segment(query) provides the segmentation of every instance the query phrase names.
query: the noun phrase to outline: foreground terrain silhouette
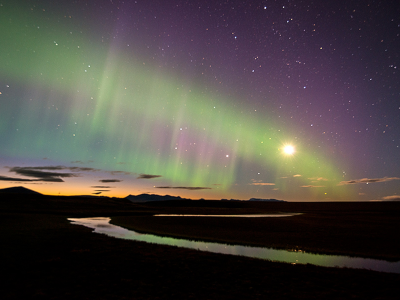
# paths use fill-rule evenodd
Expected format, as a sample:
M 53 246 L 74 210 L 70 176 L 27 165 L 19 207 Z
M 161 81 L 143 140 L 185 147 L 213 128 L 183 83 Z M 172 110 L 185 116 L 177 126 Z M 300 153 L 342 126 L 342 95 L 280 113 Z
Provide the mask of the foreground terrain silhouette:
M 157 298 L 230 299 L 236 298 L 255 299 L 334 299 L 341 298 L 396 299 L 399 291 L 400 275 L 363 270 L 318 267 L 310 265 L 293 265 L 227 255 L 208 253 L 193 250 L 115 239 L 92 233 L 91 229 L 69 224 L 67 217 L 107 216 L 112 218 L 112 223 L 144 232 L 150 232 L 165 235 L 252 245 L 273 245 L 278 248 L 290 248 L 296 246 L 303 250 L 319 252 L 331 252 L 398 261 L 400 257 L 398 239 L 400 203 L 257 203 L 222 201 L 171 201 L 135 204 L 125 199 L 110 198 L 60 197 L 22 194 L 0 194 L 0 204 L 2 245 L 0 252 L 2 259 L 2 270 L 6 277 L 0 285 L 2 298 L 8 299 L 24 297 L 28 298 L 87 299 L 91 298 L 108 299 L 153 299 Z M 285 218 L 231 219 L 152 217 L 156 213 L 238 214 L 286 212 L 302 212 L 304 215 Z

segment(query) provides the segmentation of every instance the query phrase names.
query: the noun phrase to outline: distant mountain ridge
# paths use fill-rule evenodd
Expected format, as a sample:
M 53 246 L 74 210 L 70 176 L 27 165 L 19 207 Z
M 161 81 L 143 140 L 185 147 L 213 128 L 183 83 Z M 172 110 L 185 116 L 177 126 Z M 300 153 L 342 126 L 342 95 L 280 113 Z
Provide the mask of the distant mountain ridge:
M 124 198 L 132 202 L 139 203 L 159 201 L 180 200 L 186 200 L 188 201 L 193 199 L 183 198 L 179 196 L 164 195 L 150 194 L 142 194 L 138 195 L 129 195 Z M 0 194 L 11 194 L 28 195 L 45 196 L 40 193 L 24 187 L 22 186 L 18 186 L 16 187 L 12 187 L 0 189 Z M 249 200 L 225 199 L 221 199 L 221 201 L 246 201 L 267 202 L 287 202 L 283 200 L 272 199 L 250 198 Z M 78 195 L 74 197 L 88 198 L 99 199 L 109 199 L 114 197 L 103 196 L 93 195 Z M 204 200 L 203 198 L 199 200 Z
M 288 202 L 284 200 L 270 199 L 254 198 L 250 198 L 249 200 L 229 199 L 231 200 L 225 199 L 221 199 L 221 201 L 245 201 L 243 202 L 249 201 L 254 202 L 252 201 L 257 202 Z
M 251 198 L 247 201 L 251 201 L 266 202 L 286 202 L 285 200 L 269 199 L 253 198 Z
M 128 201 L 137 202 L 145 202 L 158 201 L 177 200 L 191 200 L 189 199 L 179 197 L 181 196 L 176 196 L 164 195 L 164 196 L 153 194 L 141 194 L 139 195 L 128 195 L 128 196 L 124 198 L 130 200 Z
M 29 189 L 21 186 L 17 186 L 19 187 L 10 187 L 8 188 L 0 189 L 0 193 L 3 194 L 16 194 L 33 195 L 44 195 L 40 193 Z
M 142 194 L 138 195 L 130 195 L 124 198 L 132 202 L 148 202 L 159 201 L 178 200 L 194 200 L 192 199 L 182 198 L 179 196 L 175 196 L 165 195 L 163 196 L 155 194 Z M 244 201 L 265 202 L 286 202 L 285 200 L 269 199 L 255 198 L 251 198 L 248 200 L 243 200 L 231 199 L 229 200 L 225 199 L 221 199 L 221 201 Z M 205 199 L 201 199 L 199 200 L 203 200 Z

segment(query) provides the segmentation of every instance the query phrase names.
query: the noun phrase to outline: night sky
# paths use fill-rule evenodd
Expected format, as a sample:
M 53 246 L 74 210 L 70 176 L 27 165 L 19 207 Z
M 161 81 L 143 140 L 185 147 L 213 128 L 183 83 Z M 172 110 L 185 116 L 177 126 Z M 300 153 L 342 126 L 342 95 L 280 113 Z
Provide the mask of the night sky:
M 123 197 L 129 194 L 151 193 L 210 199 L 276 198 L 291 201 L 341 200 L 393 200 L 400 197 L 400 1 L 160 1 L 145 0 L 129 1 L 98 0 L 64 1 L 0 1 L 0 188 L 22 186 L 47 194 L 92 194 Z

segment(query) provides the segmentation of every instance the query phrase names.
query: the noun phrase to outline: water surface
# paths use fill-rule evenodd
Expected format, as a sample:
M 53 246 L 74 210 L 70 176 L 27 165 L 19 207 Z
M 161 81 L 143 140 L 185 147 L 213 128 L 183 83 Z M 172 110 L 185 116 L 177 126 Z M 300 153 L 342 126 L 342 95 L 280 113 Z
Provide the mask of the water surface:
M 157 214 L 153 216 L 158 217 L 242 217 L 249 218 L 268 217 L 286 217 L 298 215 L 301 215 L 301 213 L 292 213 L 286 214 L 288 213 L 284 214 L 258 214 L 238 215 L 203 215 L 183 214 Z
M 68 219 L 72 224 L 81 225 L 94 229 L 94 232 L 117 238 L 139 241 L 158 244 L 175 246 L 217 253 L 237 255 L 274 261 L 296 264 L 311 264 L 319 266 L 332 267 L 343 267 L 363 269 L 393 273 L 400 273 L 400 262 L 391 262 L 380 260 L 364 258 L 333 255 L 312 254 L 299 251 L 294 251 L 278 250 L 269 248 L 234 245 L 228 245 L 220 243 L 193 241 L 189 240 L 158 236 L 150 234 L 143 234 L 114 225 L 109 223 L 111 219 L 100 217 L 98 218 L 72 218 Z

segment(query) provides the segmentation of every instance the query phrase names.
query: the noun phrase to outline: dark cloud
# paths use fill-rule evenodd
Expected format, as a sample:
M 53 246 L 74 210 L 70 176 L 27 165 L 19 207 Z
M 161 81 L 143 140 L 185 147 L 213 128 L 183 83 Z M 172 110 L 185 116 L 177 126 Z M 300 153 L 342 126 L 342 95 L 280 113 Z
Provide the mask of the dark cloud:
M 28 177 L 32 177 L 36 179 L 21 178 L 4 176 L 0 176 L 0 181 L 7 181 L 30 182 L 34 181 L 51 182 L 64 182 L 63 178 L 77 177 L 81 176 L 78 172 L 98 172 L 103 171 L 95 168 L 83 167 L 70 167 L 58 165 L 59 166 L 48 166 L 26 167 L 8 167 L 10 172 L 13 172 L 19 175 Z M 112 174 L 130 174 L 132 173 L 120 171 L 104 171 Z M 120 182 L 123 180 L 113 179 L 99 180 L 104 183 L 111 182 Z M 81 163 L 80 161 L 76 161 L 72 163 Z M 63 172 L 55 172 L 57 171 L 65 171 Z M 69 171 L 71 172 L 64 172 Z
M 104 171 L 100 169 L 88 167 L 75 167 L 77 166 L 71 167 L 64 166 L 58 165 L 60 166 L 49 166 L 29 167 L 23 167 L 26 169 L 45 170 L 56 170 L 58 171 L 63 170 L 67 170 L 75 172 L 104 172 L 112 174 L 112 175 L 117 174 L 123 174 L 127 175 L 131 174 L 130 172 L 120 171 Z M 74 162 L 77 163 L 78 161 Z
M 109 190 L 94 190 L 97 192 L 107 192 L 111 190 Z
M 140 175 L 136 178 L 139 179 L 151 179 L 155 178 L 162 177 L 161 175 L 157 175 L 143 174 L 138 174 Z
M 163 186 L 159 186 L 161 187 L 157 187 L 155 188 L 166 189 L 178 189 L 195 190 L 199 190 L 210 189 L 212 188 L 206 187 L 179 187 Z
M 102 170 L 98 169 L 85 167 L 65 167 L 65 169 L 68 169 L 72 171 L 75 171 L 80 172 L 78 171 L 85 172 L 97 172 Z
M 300 187 L 307 188 L 317 188 L 324 187 L 326 186 L 316 185 L 305 185 Z
M 42 171 L 43 170 L 60 170 L 56 168 L 58 167 L 14 167 L 10 169 L 10 172 L 14 172 L 19 175 L 36 178 L 37 181 L 58 182 L 64 182 L 61 178 L 75 177 L 79 176 L 77 174 L 69 173 L 56 172 L 52 172 Z
M 24 182 L 28 181 L 30 182 L 35 181 L 37 180 L 29 179 L 17 178 L 5 176 L 0 176 L 0 181 L 13 181 Z
M 71 173 L 76 172 L 99 171 L 98 169 L 77 167 L 53 166 L 39 166 L 35 167 L 11 167 L 9 171 L 23 176 L 36 178 L 35 179 L 13 178 L 18 181 L 34 181 L 55 182 L 63 182 L 65 181 L 61 178 L 79 177 L 80 175 L 76 173 Z M 53 172 L 54 171 L 65 171 L 65 169 L 73 172 Z M 4 177 L 2 180 L 6 180 Z
M 103 192 L 96 192 L 94 193 L 91 194 L 98 195 L 102 193 Z
M 63 173 L 53 172 L 41 171 L 44 170 L 60 170 L 59 167 L 12 167 L 14 168 L 10 168 L 10 172 L 14 172 L 17 174 L 30 177 L 42 178 L 53 177 L 75 177 L 75 174 L 69 173 Z
M 34 170 L 43 170 L 58 171 L 62 170 L 79 171 L 85 172 L 89 171 L 93 172 L 100 171 L 102 170 L 98 169 L 85 167 L 70 167 L 62 166 L 58 165 L 60 166 L 47 166 L 27 167 L 15 167 L 10 169 L 11 172 L 14 169 Z
M 91 188 L 114 188 L 116 187 L 108 186 L 91 186 Z
M 115 179 L 102 179 L 104 180 L 99 180 L 99 182 L 105 183 L 120 182 L 123 180 Z
M 44 177 L 40 179 L 40 181 L 53 182 L 64 182 L 64 180 L 60 179 L 62 178 L 54 177 L 50 177 L 44 178 Z
M 400 178 L 396 177 L 384 177 L 382 178 L 372 178 L 374 179 L 365 178 L 354 180 L 345 181 L 341 181 L 338 185 L 338 186 L 345 185 L 363 183 L 369 183 L 384 182 L 396 180 L 400 180 Z

